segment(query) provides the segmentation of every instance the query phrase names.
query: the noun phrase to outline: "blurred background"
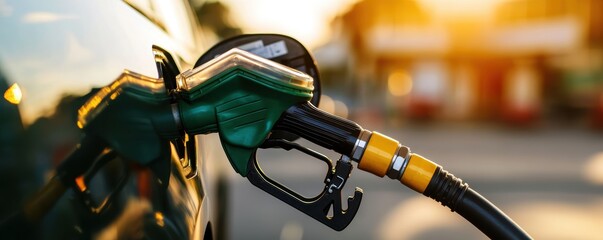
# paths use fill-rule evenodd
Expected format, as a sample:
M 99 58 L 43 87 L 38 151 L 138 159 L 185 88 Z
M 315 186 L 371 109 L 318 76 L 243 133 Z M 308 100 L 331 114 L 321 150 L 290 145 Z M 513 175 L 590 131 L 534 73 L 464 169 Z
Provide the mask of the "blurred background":
M 355 121 L 365 128 L 389 135 L 463 179 L 502 209 L 537 239 L 600 239 L 603 234 L 603 66 L 603 0 L 306 0 L 302 1 L 262 0 L 182 0 L 191 5 L 202 28 L 200 37 L 179 29 L 180 19 L 159 19 L 164 31 L 171 33 L 189 53 L 212 46 L 193 46 L 198 37 L 212 43 L 243 33 L 277 33 L 293 36 L 311 50 L 319 67 L 323 92 L 319 108 Z M 131 42 L 109 46 L 95 39 L 95 34 L 110 34 L 101 18 L 96 16 L 100 7 L 107 17 L 117 3 L 89 5 L 76 1 L 62 1 L 73 5 L 73 13 L 64 15 L 26 14 L 12 8 L 17 3 L 0 0 L 0 19 L 9 23 L 31 24 L 29 30 L 0 28 L 2 34 L 14 34 L 17 43 L 7 40 L 7 49 L 45 38 L 45 45 L 28 48 L 28 53 L 47 53 L 48 59 L 30 58 L 19 49 L 0 53 L 4 69 L 20 69 L 0 73 L 0 87 L 7 101 L 0 101 L 1 157 L 15 160 L 20 138 L 31 139 L 24 151 L 31 161 L 17 162 L 0 161 L 2 181 L 0 190 L 12 193 L 0 199 L 0 210 L 5 214 L 42 182 L 48 172 L 76 143 L 79 132 L 72 124 L 78 107 L 87 97 L 90 82 L 102 86 L 115 77 L 115 69 L 123 69 L 125 60 L 137 62 L 128 52 L 149 52 L 149 41 L 139 44 L 141 36 L 152 36 L 163 41 L 161 35 L 145 35 L 118 24 L 127 22 L 129 26 L 144 25 L 135 18 L 116 19 L 117 37 Z M 437 203 L 393 181 L 354 170 L 344 192 L 351 195 L 355 186 L 364 188 L 364 199 L 354 221 L 343 232 L 335 232 L 253 186 L 234 172 L 225 161 L 219 163 L 228 171 L 227 236 L 231 239 L 484 239 L 484 235 L 463 219 Z M 319 193 L 326 169 L 316 161 L 300 154 L 272 150 L 260 152 L 262 168 L 272 177 L 308 197 Z M 60 41 L 41 30 L 50 21 L 67 33 L 76 27 L 78 35 L 68 35 Z M 10 85 L 11 77 L 18 79 L 50 79 L 70 84 L 54 84 L 40 80 L 23 83 L 23 103 L 19 85 Z M 153 64 L 127 65 L 148 75 L 156 74 Z M 69 68 L 53 57 L 63 50 L 68 53 Z M 90 17 L 95 26 L 73 22 L 63 23 L 81 16 Z M 159 1 L 132 0 L 150 9 Z M 20 4 L 54 10 L 52 4 Z M 197 57 L 184 55 L 184 61 L 194 62 Z M 45 68 L 51 68 L 61 74 L 48 75 Z M 66 50 L 56 46 L 60 42 L 68 42 Z M 88 77 L 86 85 L 78 81 L 83 76 Z M 329 151 L 301 142 L 324 153 Z M 334 162 L 340 156 L 327 154 Z M 28 91 L 44 94 L 27 96 Z
M 603 51 L 603 2 L 595 0 L 410 0 L 271 1 L 224 0 L 205 4 L 198 15 L 213 18 L 222 38 L 238 33 L 274 32 L 293 36 L 312 50 L 319 67 L 323 92 L 320 108 L 351 119 L 366 128 L 388 134 L 459 176 L 505 211 L 537 239 L 597 239 L 603 234 Z M 355 170 L 349 182 L 349 195 L 355 185 L 364 189 L 365 197 L 355 220 L 344 232 L 334 232 L 252 186 L 245 180 L 233 174 L 231 178 L 230 236 L 234 239 L 480 239 L 485 237 L 468 223 L 445 208 L 391 181 Z M 263 155 L 264 169 L 273 177 L 308 196 L 319 192 L 322 179 L 321 166 L 314 166 L 311 159 L 292 161 L 289 153 L 271 152 Z

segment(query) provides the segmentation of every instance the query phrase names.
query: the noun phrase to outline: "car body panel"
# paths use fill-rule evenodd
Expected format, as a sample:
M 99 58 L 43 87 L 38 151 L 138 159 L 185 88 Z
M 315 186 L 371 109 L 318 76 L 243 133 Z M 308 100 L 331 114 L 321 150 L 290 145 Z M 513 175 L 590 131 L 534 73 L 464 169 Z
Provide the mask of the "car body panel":
M 198 25 L 187 1 L 89 1 L 60 0 L 51 2 L 41 1 L 0 1 L 0 71 L 4 77 L 2 91 L 16 83 L 22 88 L 23 98 L 17 106 L 20 113 L 10 114 L 10 119 L 0 122 L 0 127 L 15 130 L 18 134 L 7 134 L 2 143 L 14 143 L 17 154 L 3 156 L 4 172 L 24 169 L 19 176 L 0 178 L 4 182 L 18 182 L 15 190 L 2 186 L 2 195 L 14 195 L 13 207 L 18 207 L 21 200 L 46 181 L 56 166 L 77 143 L 81 134 L 75 123 L 78 108 L 94 90 L 111 83 L 126 69 L 151 77 L 157 77 L 157 71 L 151 46 L 156 45 L 170 52 L 181 69 L 190 68 L 196 60 L 216 39 L 212 33 L 203 29 Z M 174 227 L 178 237 L 197 238 L 204 235 L 212 217 L 208 194 L 204 186 L 214 184 L 215 170 L 205 169 L 206 164 L 201 164 L 200 173 L 194 179 L 186 179 L 183 169 L 176 155 L 165 165 L 171 170 L 169 182 L 164 196 L 148 195 L 151 206 L 150 221 L 163 228 Z M 93 218 L 82 217 L 81 206 L 75 206 L 73 195 L 68 193 L 43 222 L 40 233 L 47 239 L 61 239 L 81 236 L 82 228 L 94 221 L 84 222 Z M 129 179 L 114 208 L 125 209 L 128 198 L 144 198 L 141 185 L 144 180 L 150 182 L 150 192 L 161 192 L 156 182 L 159 178 L 144 178 L 146 166 L 135 166 Z M 197 158 L 201 163 L 209 156 L 227 159 L 222 155 L 211 152 L 220 150 L 216 138 L 209 138 L 198 141 L 199 152 Z M 13 111 L 14 106 L 1 99 L 3 112 L 5 108 Z M 101 181 L 98 192 L 103 192 L 105 187 Z M 21 126 L 13 126 L 13 121 L 21 122 Z M 111 178 L 111 173 L 103 173 L 105 178 Z M 100 231 L 98 226 L 90 226 L 95 231 Z M 8 214 L 2 211 L 2 218 Z

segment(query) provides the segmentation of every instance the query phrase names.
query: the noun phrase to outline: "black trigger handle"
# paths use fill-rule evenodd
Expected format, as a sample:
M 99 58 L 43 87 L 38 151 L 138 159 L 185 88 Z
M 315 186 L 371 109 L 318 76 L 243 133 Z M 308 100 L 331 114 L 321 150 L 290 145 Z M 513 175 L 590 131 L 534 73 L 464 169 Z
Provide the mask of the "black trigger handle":
M 342 199 L 341 192 L 353 168 L 352 164 L 348 161 L 342 160 L 345 156 L 337 162 L 334 169 L 327 157 L 310 149 L 303 147 L 298 144 L 292 143 L 285 140 L 269 140 L 263 147 L 270 148 L 296 149 L 306 153 L 312 152 L 323 157 L 318 157 L 313 154 L 309 154 L 322 160 L 327 158 L 329 168 L 325 182 L 325 186 L 320 194 L 311 198 L 306 198 L 266 176 L 259 166 L 257 161 L 256 154 L 252 155 L 252 161 L 249 161 L 247 177 L 252 184 L 275 197 L 335 230 L 340 231 L 346 228 L 351 222 L 355 216 L 359 208 L 363 194 L 362 189 L 356 188 L 353 196 L 348 198 L 348 208 L 344 210 L 342 204 Z M 333 209 L 332 216 L 329 216 L 329 208 Z

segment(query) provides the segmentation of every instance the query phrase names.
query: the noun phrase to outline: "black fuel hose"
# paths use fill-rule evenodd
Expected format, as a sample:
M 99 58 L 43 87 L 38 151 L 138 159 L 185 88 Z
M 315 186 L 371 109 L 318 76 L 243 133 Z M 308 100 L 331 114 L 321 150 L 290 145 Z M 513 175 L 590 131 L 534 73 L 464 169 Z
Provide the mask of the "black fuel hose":
M 429 184 L 423 194 L 439 202 L 443 205 L 448 207 L 454 212 L 456 212 L 471 223 L 487 236 L 492 239 L 532 239 L 529 235 L 510 218 L 503 212 L 493 204 L 470 187 L 460 179 L 438 166 Z

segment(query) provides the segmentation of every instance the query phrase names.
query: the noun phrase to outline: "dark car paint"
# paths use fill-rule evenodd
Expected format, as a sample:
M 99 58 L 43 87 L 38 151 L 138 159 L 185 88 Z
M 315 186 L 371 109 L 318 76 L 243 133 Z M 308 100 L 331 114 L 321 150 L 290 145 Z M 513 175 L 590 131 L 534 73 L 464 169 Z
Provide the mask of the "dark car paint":
M 77 143 L 81 133 L 75 125 L 77 110 L 90 94 L 90 90 L 111 83 L 125 68 L 149 76 L 157 76 L 151 49 L 151 45 L 158 45 L 172 53 L 182 68 L 190 67 L 215 38 L 198 27 L 186 1 L 178 1 L 169 3 L 173 9 L 186 11 L 166 13 L 156 7 L 166 2 L 150 1 L 156 8 L 139 6 L 133 1 L 91 1 L 59 0 L 50 2 L 3 2 L 1 7 L 11 11 L 0 11 L 0 68 L 4 77 L 0 82 L 2 93 L 13 83 L 19 84 L 23 90 L 23 100 L 17 107 L 1 99 L 0 136 L 2 162 L 0 194 L 3 198 L 0 216 L 4 217 L 20 206 L 23 200 L 52 175 L 52 170 L 69 152 Z M 114 204 L 102 215 L 92 215 L 73 193 L 67 193 L 48 215 L 38 229 L 32 229 L 30 237 L 49 239 L 89 238 L 110 224 L 124 208 L 130 198 L 145 195 L 141 190 L 141 185 L 150 186 L 145 196 L 151 203 L 153 211 L 145 216 L 146 237 L 160 239 L 171 237 L 182 239 L 201 238 L 213 220 L 210 187 L 203 187 L 213 184 L 215 172 L 201 164 L 200 174 L 191 180 L 185 179 L 179 160 L 174 157 L 171 162 L 162 163 L 170 172 L 169 183 L 160 182 L 142 166 L 127 166 L 131 174 Z M 115 185 L 114 173 L 109 169 L 101 171 L 90 188 L 101 197 Z M 217 139 L 210 137 L 199 138 L 200 155 L 196 158 L 202 163 L 209 156 L 223 158 L 219 153 L 214 153 Z M 162 22 L 162 14 L 168 16 L 179 15 L 181 21 L 177 24 Z

